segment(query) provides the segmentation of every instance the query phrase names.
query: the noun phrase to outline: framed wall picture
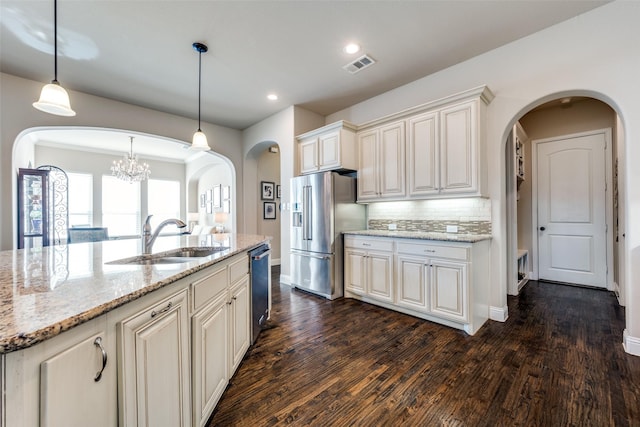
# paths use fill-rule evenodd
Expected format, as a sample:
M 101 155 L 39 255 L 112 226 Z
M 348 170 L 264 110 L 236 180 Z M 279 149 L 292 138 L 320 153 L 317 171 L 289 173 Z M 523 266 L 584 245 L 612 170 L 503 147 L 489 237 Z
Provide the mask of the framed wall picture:
M 274 202 L 263 202 L 263 219 L 268 220 L 275 220 L 276 218 L 276 203 Z
M 274 200 L 275 192 L 275 184 L 272 182 L 268 182 L 262 181 L 261 184 L 261 200 Z
M 212 191 L 212 197 L 213 207 L 216 208 L 220 208 L 222 205 L 221 200 L 222 202 L 222 186 L 219 184 L 213 186 Z
M 222 212 L 226 213 L 230 213 L 230 199 L 226 199 L 222 201 Z
M 276 188 L 276 196 L 279 200 L 281 197 L 281 185 L 277 185 Z
M 213 203 L 214 202 L 210 201 L 206 203 L 206 213 L 208 214 L 212 214 L 213 212 Z
M 206 197 L 205 193 L 202 193 L 200 196 L 200 207 L 203 208 L 206 206 Z
M 210 189 L 206 191 L 206 195 L 205 202 L 208 203 L 212 201 L 212 189 Z
M 222 200 L 229 200 L 230 198 L 230 186 L 223 186 L 222 189 Z

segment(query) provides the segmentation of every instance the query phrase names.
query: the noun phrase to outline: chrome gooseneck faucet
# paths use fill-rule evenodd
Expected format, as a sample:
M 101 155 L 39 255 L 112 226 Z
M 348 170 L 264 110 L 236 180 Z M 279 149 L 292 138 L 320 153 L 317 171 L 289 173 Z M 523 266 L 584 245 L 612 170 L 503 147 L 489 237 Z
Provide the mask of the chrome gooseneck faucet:
M 142 245 L 142 250 L 143 254 L 151 254 L 152 249 L 153 245 L 161 230 L 167 225 L 171 224 L 175 224 L 178 228 L 182 228 L 187 227 L 185 223 L 179 219 L 175 219 L 173 218 L 165 220 L 161 222 L 152 234 L 152 229 L 150 224 L 150 220 L 153 215 L 148 215 L 143 226 Z

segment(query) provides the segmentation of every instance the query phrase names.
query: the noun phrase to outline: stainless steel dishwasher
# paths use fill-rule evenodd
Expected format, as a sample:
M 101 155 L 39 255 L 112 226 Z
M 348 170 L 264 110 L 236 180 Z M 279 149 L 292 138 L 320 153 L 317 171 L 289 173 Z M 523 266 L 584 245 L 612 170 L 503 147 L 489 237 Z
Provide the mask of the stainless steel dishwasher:
M 269 258 L 271 253 L 269 245 L 265 244 L 255 249 L 250 252 L 251 264 L 251 289 L 252 311 L 252 344 L 254 343 L 269 315 L 269 288 L 271 281 L 270 262 Z

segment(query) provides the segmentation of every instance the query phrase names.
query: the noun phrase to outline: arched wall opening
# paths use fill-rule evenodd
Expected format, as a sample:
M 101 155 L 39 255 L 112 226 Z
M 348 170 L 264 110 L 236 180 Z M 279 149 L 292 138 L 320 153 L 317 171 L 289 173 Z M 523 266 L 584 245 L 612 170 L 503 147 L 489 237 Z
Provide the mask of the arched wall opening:
M 282 184 L 281 180 L 280 147 L 278 142 L 267 140 L 256 144 L 246 154 L 244 166 L 244 177 L 245 187 L 244 198 L 245 206 L 257 206 L 255 210 L 247 210 L 243 215 L 246 232 L 271 236 L 272 264 L 279 265 L 281 261 L 281 247 L 283 212 L 281 208 Z
M 608 192 L 604 202 L 608 217 L 606 237 L 607 243 L 607 289 L 615 292 L 621 305 L 625 304 L 629 284 L 625 279 L 625 258 L 624 235 L 626 226 L 625 211 L 626 207 L 624 158 L 626 153 L 624 127 L 619 108 L 611 99 L 601 93 L 576 90 L 549 94 L 530 103 L 519 111 L 510 121 L 502 136 L 506 176 L 502 209 L 505 220 L 505 237 L 506 292 L 510 295 L 518 295 L 518 253 L 527 250 L 529 266 L 527 273 L 533 279 L 538 279 L 537 221 L 537 204 L 535 186 L 535 152 L 535 141 L 611 129 L 610 158 L 607 165 Z M 528 139 L 525 145 L 525 180 L 517 180 L 513 134 L 516 123 L 521 125 Z
M 202 176 L 212 169 L 218 168 L 231 190 L 231 211 L 235 213 L 236 175 L 233 163 L 227 158 L 211 151 L 195 153 L 188 150 L 189 144 L 183 141 L 159 135 L 121 129 L 94 127 L 62 126 L 31 127 L 20 132 L 13 143 L 12 154 L 12 169 L 17 172 L 19 168 L 28 168 L 37 167 L 39 163 L 53 164 L 58 163 L 62 169 L 99 175 L 111 175 L 110 167 L 113 160 L 118 160 L 130 150 L 130 136 L 134 136 L 133 153 L 151 166 L 151 178 L 178 180 L 181 186 L 180 209 L 180 218 L 188 221 L 190 213 L 199 212 L 198 182 Z M 13 191 L 12 202 L 13 248 L 16 244 L 18 213 L 16 192 L 17 186 L 17 175 L 12 173 L 12 185 Z M 233 213 L 227 223 L 227 231 L 235 231 L 235 218 Z M 96 200 L 101 195 L 93 193 Z M 94 201 L 94 208 L 101 203 Z M 143 213 L 147 213 L 147 209 L 143 208 Z

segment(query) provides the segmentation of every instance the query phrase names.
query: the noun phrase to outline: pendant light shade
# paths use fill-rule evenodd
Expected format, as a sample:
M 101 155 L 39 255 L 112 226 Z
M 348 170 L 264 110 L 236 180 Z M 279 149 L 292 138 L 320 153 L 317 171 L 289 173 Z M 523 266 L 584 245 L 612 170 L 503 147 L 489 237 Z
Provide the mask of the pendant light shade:
M 54 78 L 51 83 L 44 86 L 38 101 L 32 104 L 35 108 L 44 112 L 61 116 L 74 116 L 77 114 L 71 108 L 68 94 L 64 88 L 59 83 L 57 79 L 57 0 L 54 0 Z
M 33 103 L 33 106 L 37 109 L 52 114 L 62 116 L 74 116 L 77 114 L 71 108 L 68 94 L 64 88 L 60 86 L 58 82 L 54 80 L 52 83 L 45 85 L 42 89 L 40 97 L 38 101 Z
M 198 90 L 198 130 L 194 133 L 191 148 L 195 150 L 201 150 L 203 151 L 210 150 L 206 136 L 201 130 L 201 67 L 201 59 L 202 53 L 206 53 L 208 50 L 207 46 L 198 42 L 196 42 L 191 45 L 199 54 L 199 67 Z

